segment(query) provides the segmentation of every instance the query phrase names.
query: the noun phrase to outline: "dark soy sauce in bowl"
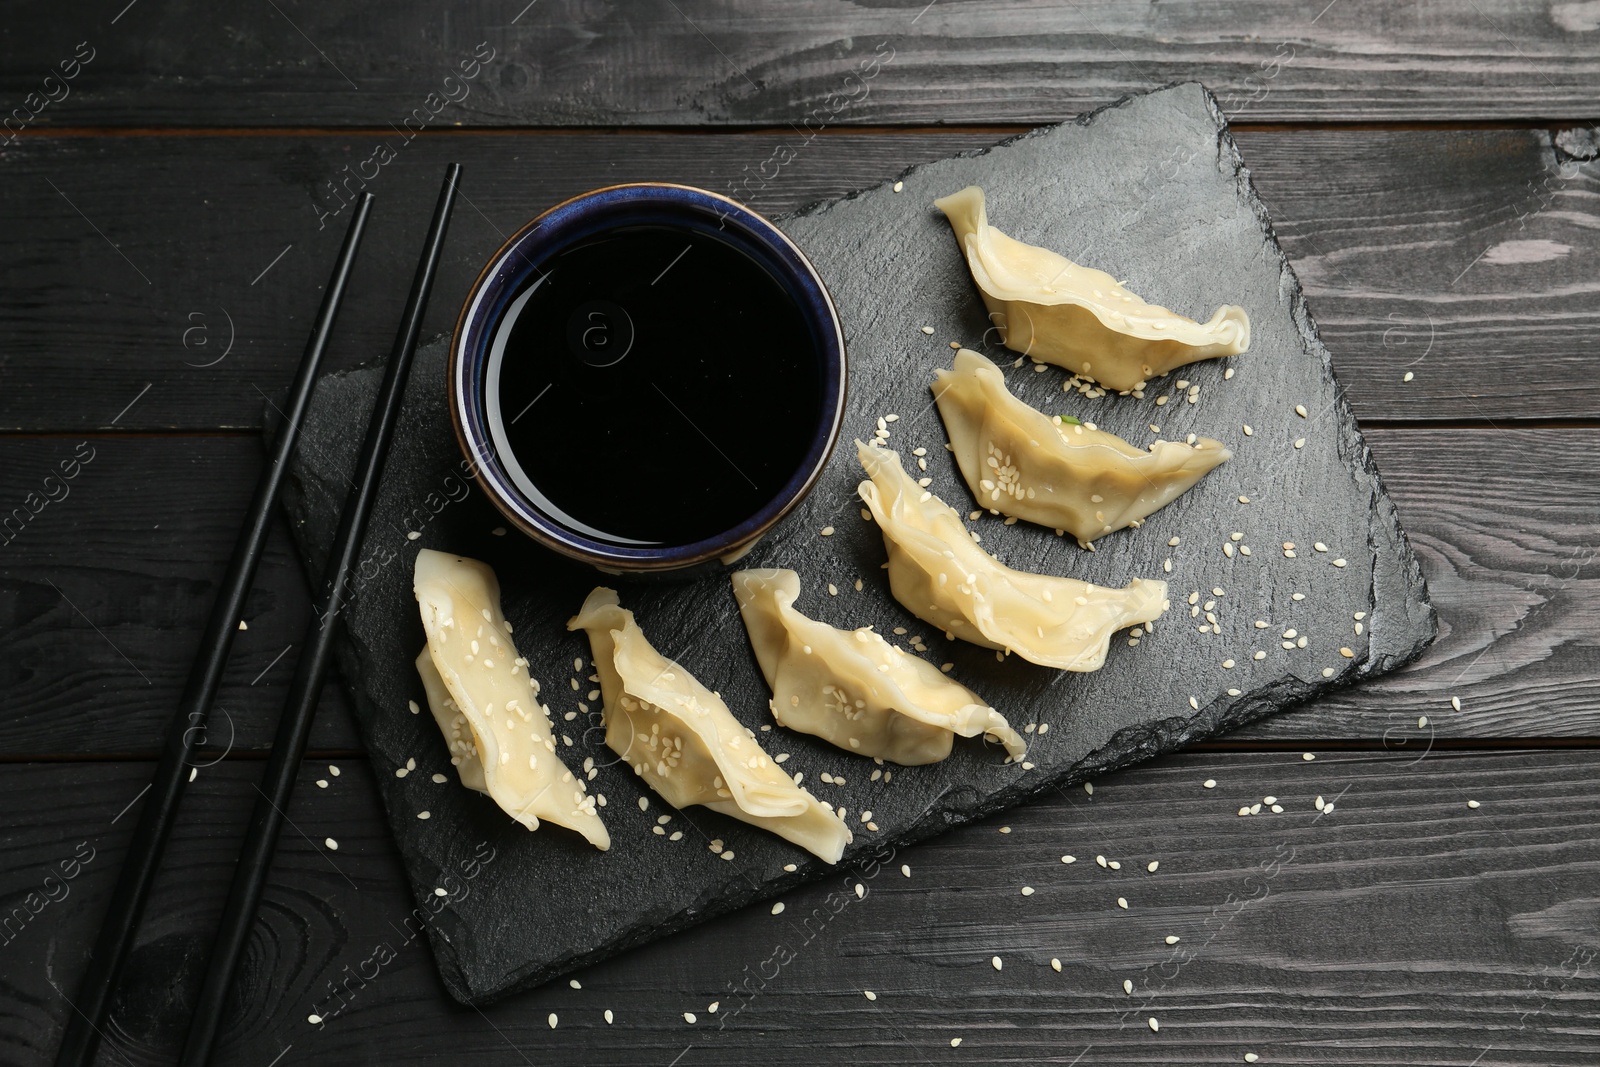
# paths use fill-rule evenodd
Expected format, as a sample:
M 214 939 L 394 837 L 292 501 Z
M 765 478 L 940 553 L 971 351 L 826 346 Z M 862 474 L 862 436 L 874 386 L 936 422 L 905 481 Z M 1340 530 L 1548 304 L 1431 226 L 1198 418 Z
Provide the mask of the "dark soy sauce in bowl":
M 581 537 L 616 546 L 676 546 L 702 541 L 738 526 L 771 502 L 799 472 L 824 418 L 824 374 L 817 340 L 796 296 L 758 257 L 712 227 L 642 224 L 615 227 L 577 241 L 538 263 L 488 333 L 482 383 L 489 435 L 508 478 L 544 515 Z

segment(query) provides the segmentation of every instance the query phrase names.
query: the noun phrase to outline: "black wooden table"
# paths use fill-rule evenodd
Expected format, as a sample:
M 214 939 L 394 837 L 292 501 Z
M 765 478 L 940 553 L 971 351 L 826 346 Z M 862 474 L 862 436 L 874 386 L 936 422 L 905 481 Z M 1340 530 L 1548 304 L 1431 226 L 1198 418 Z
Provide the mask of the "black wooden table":
M 1594 1064 L 1600 1055 L 1600 497 L 1595 337 L 1600 325 L 1600 6 L 1468 0 L 1458 6 L 1361 0 L 1223 4 L 702 2 L 321 5 L 113 1 L 66 10 L 15 4 L 0 26 L 0 541 L 0 1061 L 49 1063 L 199 630 L 259 465 L 261 410 L 286 387 L 353 194 L 364 184 L 380 198 L 334 351 L 343 366 L 385 354 L 442 163 L 459 159 L 469 173 L 429 325 L 446 332 L 474 272 L 506 235 L 551 202 L 605 183 L 647 179 L 692 182 L 779 212 L 1175 79 L 1202 79 L 1222 101 L 1425 568 L 1441 618 L 1441 638 L 1412 668 L 1174 757 L 1068 792 L 792 894 L 782 915 L 760 905 L 480 1012 L 451 1003 L 406 919 L 413 910 L 341 692 L 330 686 L 218 1062 L 587 1064 L 1040 1063 Z M 199 777 L 188 796 L 100 1063 L 154 1065 L 174 1056 L 308 609 L 305 580 L 280 529 L 263 565 Z M 1241 819 L 1236 809 L 1272 795 L 1283 814 Z

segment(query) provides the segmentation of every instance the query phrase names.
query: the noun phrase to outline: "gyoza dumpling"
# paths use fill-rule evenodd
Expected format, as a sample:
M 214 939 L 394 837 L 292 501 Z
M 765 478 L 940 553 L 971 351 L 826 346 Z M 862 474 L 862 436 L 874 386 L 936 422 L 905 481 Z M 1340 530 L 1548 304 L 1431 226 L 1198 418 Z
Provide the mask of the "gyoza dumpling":
M 910 766 L 937 762 L 950 756 L 954 736 L 989 736 L 1005 745 L 1010 761 L 1022 758 L 1026 744 L 1000 713 L 931 664 L 891 644 L 868 627 L 846 632 L 805 616 L 792 607 L 801 585 L 794 570 L 763 569 L 735 572 L 732 583 L 757 660 L 774 696 L 770 709 L 780 725 L 822 738 L 846 751 Z
M 538 686 L 510 639 L 511 627 L 501 614 L 499 585 L 491 568 L 479 561 L 425 549 L 417 556 L 413 585 L 428 643 L 418 664 L 433 715 L 441 727 L 464 786 L 483 789 L 505 812 L 532 831 L 544 820 L 577 831 L 598 849 L 609 849 L 610 839 L 581 778 L 575 776 L 558 758 L 546 707 L 537 701 Z M 424 658 L 432 665 L 433 676 L 423 666 Z
M 910 612 L 960 639 L 986 647 L 1009 650 L 1032 662 L 1065 670 L 1092 671 L 1103 665 L 1113 631 L 1155 619 L 1167 608 L 1165 581 L 1134 579 L 1123 589 L 1108 588 L 1073 579 L 1028 573 L 1007 567 L 976 545 L 956 512 L 907 477 L 895 452 L 857 442 L 858 455 L 871 480 L 860 483 L 859 492 L 881 529 L 888 553 L 891 593 Z
M 1214 357 L 1242 353 L 1250 347 L 1249 317 L 1241 307 L 1223 304 L 1205 324 L 1142 300 L 1106 272 L 1078 265 L 1055 252 L 1018 241 L 987 224 L 983 189 L 971 186 L 934 202 L 948 219 L 977 286 L 1006 347 L 1040 361 L 1050 362 L 1123 393 L 1141 387 L 1146 381 L 1181 366 Z
M 796 784 L 763 750 L 752 733 L 735 718 L 718 695 L 707 689 L 682 666 L 661 656 L 643 635 L 630 611 L 621 608 L 615 591 L 597 586 L 567 628 L 586 630 L 601 683 L 607 744 L 667 802 L 680 809 L 697 804 L 765 829 L 810 851 L 828 863 L 836 863 L 853 835 L 833 810 Z
M 1139 521 L 1174 500 L 1215 467 L 1232 457 L 1230 451 L 1215 439 L 1199 438 L 1194 446 L 1174 441 L 1158 441 L 1144 452 L 1115 435 L 1089 425 L 1060 423 L 1016 398 L 1007 389 L 1002 371 L 982 355 L 964 348 L 956 354 L 953 371 L 935 371 L 934 395 L 962 474 L 981 507 L 1071 533 L 1083 544 Z

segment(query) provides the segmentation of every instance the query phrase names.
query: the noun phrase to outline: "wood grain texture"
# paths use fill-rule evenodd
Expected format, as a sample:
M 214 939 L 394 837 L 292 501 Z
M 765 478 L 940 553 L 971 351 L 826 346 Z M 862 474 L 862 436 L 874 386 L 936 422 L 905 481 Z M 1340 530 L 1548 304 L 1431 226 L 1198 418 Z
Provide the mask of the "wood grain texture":
M 1600 598 L 1593 589 L 1600 550 L 1600 494 L 1589 459 L 1600 445 L 1600 430 L 1509 429 L 1370 431 L 1368 440 L 1423 567 L 1440 619 L 1441 635 L 1422 660 L 1401 672 L 1230 735 L 1236 741 L 1388 740 L 1397 751 L 1414 751 L 1433 740 L 1600 736 Z M 239 436 L 93 439 L 96 456 L 69 485 L 69 497 L 46 506 L 0 555 L 0 759 L 149 753 L 179 689 L 262 455 L 255 439 Z M 268 744 L 292 668 L 293 650 L 250 685 L 283 648 L 298 641 L 309 611 L 303 575 L 282 529 L 271 540 L 221 701 L 235 725 L 234 752 L 258 751 Z M 16 506 L 78 442 L 71 438 L 0 439 L 0 500 Z M 325 749 L 359 749 L 338 684 L 327 687 L 312 744 Z M 1447 703 L 1453 693 L 1464 701 L 1459 714 Z M 225 749 L 227 736 L 218 732 L 212 747 Z
M 782 915 L 761 904 L 588 970 L 478 1013 L 446 1002 L 416 922 L 364 763 L 306 766 L 217 1063 L 259 1067 L 281 1054 L 305 1064 L 424 1063 L 744 1064 L 1045 1062 L 1090 1064 L 1237 1063 L 1251 1050 L 1265 1063 L 1587 1066 L 1600 1039 L 1596 922 L 1600 909 L 1600 806 L 1592 790 L 1600 753 L 1500 752 L 1427 756 L 1194 755 L 1168 758 L 1017 810 L 785 895 Z M 136 794 L 150 767 L 134 761 L 101 767 L 16 765 L 1 768 L 0 905 L 40 911 L 10 928 L 0 949 L 0 1048 L 16 1067 L 49 1063 L 87 942 L 130 826 L 108 821 Z M 162 1064 L 174 1054 L 258 767 L 232 760 L 203 776 L 177 833 L 113 1023 L 106 1063 Z M 62 883 L 59 865 L 81 847 L 95 850 L 76 878 Z M 1286 811 L 1240 819 L 1235 809 L 1269 795 Z M 445 888 L 444 908 L 474 889 L 465 875 Z M 45 791 L 55 800 L 48 819 L 38 818 Z
M 0 264 L 0 334 L 7 388 L 0 392 L 0 430 L 198 429 L 259 426 L 263 405 L 291 376 L 347 216 L 326 183 L 344 180 L 387 141 L 378 133 L 313 137 L 33 137 L 1 149 L 0 194 L 8 205 L 8 254 Z M 1587 340 L 1600 326 L 1597 284 L 1581 267 L 1600 253 L 1600 165 L 1558 157 L 1543 131 L 1443 132 L 1241 132 L 1239 145 L 1298 273 L 1359 418 L 1472 420 L 1600 416 L 1600 405 L 1584 374 Z M 803 138 L 781 132 L 728 135 L 594 134 L 420 136 L 407 145 L 369 183 L 380 199 L 328 362 L 340 367 L 387 354 L 437 176 L 449 159 L 465 163 L 464 202 L 453 227 L 426 329 L 447 333 L 477 271 L 507 236 L 548 205 L 599 185 L 636 180 L 673 180 L 728 192 L 772 214 L 892 178 L 910 165 L 995 142 L 994 132 L 821 135 L 779 168 L 773 154 Z
M 659 125 L 1055 121 L 1125 94 L 1192 77 L 1206 82 L 1234 112 L 1270 121 L 1593 117 L 1600 99 L 1593 11 L 1580 3 L 1478 0 L 1464 8 L 1416 3 L 1238 0 L 1226 4 L 913 0 L 873 3 L 800 0 L 777 8 L 754 1 L 599 5 L 570 0 L 502 0 L 441 8 L 415 0 L 346 10 L 306 2 L 142 5 L 128 12 L 115 0 L 63 20 L 47 8 L 19 11 L 0 45 L 0 94 L 38 124 L 226 125 L 395 124 L 419 107 L 441 125 Z M 73 55 L 93 56 L 64 88 L 42 81 Z M 469 81 L 445 82 L 481 44 L 488 59 Z M 851 78 L 875 52 L 892 57 L 866 81 Z

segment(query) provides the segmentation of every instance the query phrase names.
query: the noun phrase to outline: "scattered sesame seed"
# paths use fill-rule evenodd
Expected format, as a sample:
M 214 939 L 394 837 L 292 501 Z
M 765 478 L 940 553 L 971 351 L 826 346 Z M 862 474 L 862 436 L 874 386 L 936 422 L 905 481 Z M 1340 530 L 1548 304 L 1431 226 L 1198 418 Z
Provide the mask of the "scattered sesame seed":
M 991 964 L 994 970 L 1001 971 L 1003 967 L 1003 962 L 1000 956 L 996 955 L 991 958 Z
M 1061 856 L 1061 862 L 1064 864 L 1070 864 L 1076 862 L 1076 857 L 1069 854 Z
M 417 819 L 425 821 L 431 818 L 431 812 L 427 810 L 417 812 Z
M 1232 669 L 1235 665 L 1235 661 L 1232 659 L 1227 659 L 1222 662 L 1223 669 Z
M 1159 869 L 1159 861 L 1152 861 L 1147 864 L 1147 872 L 1153 873 Z
M 693 1024 L 697 1022 L 697 1016 L 692 1012 L 684 1012 L 683 1017 L 684 1021 L 689 1024 Z
M 1009 825 L 998 827 L 998 832 L 1004 834 L 1008 834 L 1011 832 L 1011 828 Z
M 1324 553 L 1328 551 L 1327 546 L 1322 542 L 1318 541 L 1313 544 L 1314 550 L 1320 553 Z
M 1148 1026 L 1152 1032 L 1159 1032 L 1160 1027 L 1157 1018 L 1152 1016 L 1148 1018 Z
M 1052 958 L 1049 965 L 1057 972 L 1061 972 L 1062 968 L 1061 961 L 1057 958 Z
M 322 1018 L 319 1014 L 312 1013 L 307 1016 L 307 1022 L 312 1025 L 318 1025 L 322 1022 Z
M 1347 561 L 1341 557 L 1337 559 L 1333 560 L 1333 566 L 1337 568 L 1342 568 L 1347 565 Z
M 900 869 L 903 876 L 910 879 L 912 873 L 909 865 L 903 864 Z
M 960 342 L 956 341 L 949 342 L 949 347 L 952 349 L 958 349 L 961 347 Z
M 903 190 L 903 181 L 897 181 L 892 185 L 892 191 L 897 194 Z
M 854 888 L 855 895 L 860 899 L 864 898 L 865 894 L 865 886 L 858 882 Z
M 925 325 L 921 327 L 921 331 L 926 335 L 932 335 L 935 331 L 933 327 L 929 325 Z
M 328 768 L 329 774 L 334 777 L 338 777 L 340 775 L 340 771 L 338 767 L 334 765 L 329 765 Z
M 963 1039 L 960 1037 L 953 1037 L 950 1042 L 951 1047 L 959 1047 Z
M 783 870 L 787 872 L 795 872 L 797 869 L 797 865 L 792 863 L 784 864 Z
M 836 585 L 829 583 L 827 587 L 830 596 L 837 596 L 838 592 Z
M 1121 866 L 1120 861 L 1112 860 L 1108 862 L 1107 867 L 1111 870 L 1120 870 Z
M 1083 788 L 1087 795 L 1093 796 L 1094 791 L 1094 787 L 1092 782 L 1083 782 Z
M 1466 805 L 1471 809 L 1477 809 L 1480 805 L 1478 801 L 1474 800 L 1469 800 Z
M 1238 809 L 1237 815 L 1242 817 L 1250 815 L 1250 810 L 1248 806 L 1243 806 Z
M 877 997 L 876 993 L 871 990 L 864 990 L 863 993 L 866 999 L 870 1001 L 876 1001 Z
M 1339 650 L 1341 656 L 1345 658 L 1353 658 L 1354 654 L 1353 650 L 1347 647 L 1341 647 Z
M 1020 894 L 1025 897 L 1033 895 L 1035 891 L 1031 886 L 1025 886 L 1020 889 Z
M 1253 428 L 1248 424 L 1243 424 L 1242 431 L 1245 436 L 1253 436 Z
M 1096 855 L 1095 860 L 1096 863 L 1103 868 L 1107 867 L 1107 863 L 1106 858 L 1102 855 Z
M 446 897 L 449 895 L 447 890 L 441 887 L 435 887 L 434 891 L 435 897 Z M 577 987 L 575 979 L 573 983 L 575 989 Z
M 613 1013 L 611 1009 L 606 1009 L 603 1013 L 603 1018 L 608 1025 L 613 1023 L 614 1019 Z
M 1418 727 L 1419 729 L 1427 727 L 1429 721 L 1427 715 L 1419 716 L 1418 723 Z
M 1306 442 L 1306 438 L 1297 438 L 1293 445 L 1296 450 L 1302 449 Z
M 1253 658 L 1258 661 L 1265 660 L 1267 653 L 1264 651 L 1257 651 L 1253 654 Z
M 317 779 L 315 784 L 320 788 L 324 789 L 328 788 L 329 782 L 325 779 Z
M 1215 788 L 1217 782 L 1213 779 L 1207 779 L 1203 784 L 1203 788 L 1210 789 Z
M 1240 495 L 1238 498 L 1238 502 L 1242 504 L 1246 504 L 1250 503 L 1250 499 L 1244 495 Z
M 1227 368 L 1224 373 L 1224 380 L 1231 380 L 1235 373 L 1235 368 Z
M 1198 710 L 1200 708 L 1196 697 L 1190 695 L 1189 699 L 1189 703 L 1192 709 Z
M 1285 810 L 1281 804 L 1273 804 L 1270 809 L 1274 813 L 1281 813 Z
M 1308 762 L 1314 761 L 1316 757 L 1313 753 L 1309 752 L 1302 753 L 1302 760 Z
M 1245 1063 L 1254 1063 L 1259 1060 L 1259 1056 L 1251 1051 L 1244 1054 Z
M 833 526 L 829 525 L 822 528 L 820 532 L 821 536 L 827 537 L 828 536 L 832 536 L 835 531 Z
M 1164 938 L 1167 945 L 1171 945 L 1179 943 L 1180 937 L 1176 935 L 1168 935 Z
M 1118 908 L 1124 910 L 1128 910 L 1128 903 L 1124 897 L 1118 897 L 1116 901 Z
M 1450 701 L 1452 709 L 1458 711 L 1462 710 L 1460 698 L 1453 696 Z
M 1414 380 L 1414 373 L 1408 370 L 1402 377 L 1402 383 L 1408 383 Z
M 780 915 L 785 909 L 785 904 L 781 901 L 774 904 L 771 909 L 771 915 Z
M 330 850 L 337 850 L 339 847 L 338 842 L 332 837 L 325 838 L 324 845 Z
M 1297 404 L 1294 409 L 1297 415 L 1303 418 L 1307 418 L 1308 416 L 1307 410 L 1303 404 Z
M 549 1028 L 553 1030 L 557 1027 L 558 1021 L 558 1017 L 555 1012 L 548 1015 L 547 1021 Z

